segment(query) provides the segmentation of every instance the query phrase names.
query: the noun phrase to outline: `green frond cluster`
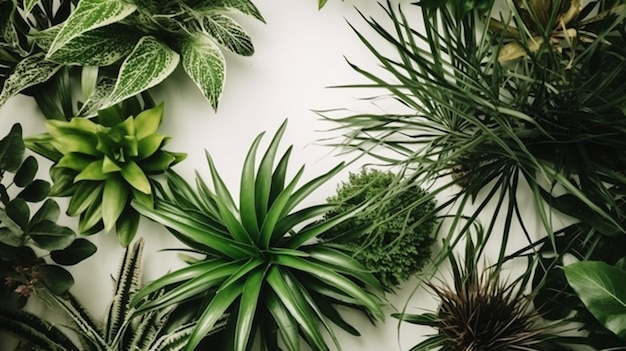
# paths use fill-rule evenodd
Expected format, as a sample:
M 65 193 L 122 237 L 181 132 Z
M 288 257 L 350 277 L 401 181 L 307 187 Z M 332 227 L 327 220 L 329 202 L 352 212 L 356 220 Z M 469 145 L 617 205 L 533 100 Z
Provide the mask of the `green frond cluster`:
M 360 262 L 375 275 L 389 292 L 421 270 L 431 257 L 431 246 L 434 241 L 434 230 L 436 219 L 433 213 L 435 201 L 430 199 L 417 207 L 409 205 L 423 198 L 429 198 L 427 192 L 417 187 L 403 188 L 397 193 L 392 190 L 397 183 L 397 177 L 394 173 L 364 168 L 358 173 L 350 173 L 347 181 L 338 186 L 336 195 L 326 200 L 330 203 L 338 206 L 324 216 L 328 219 L 352 210 L 367 202 L 371 203 L 369 210 L 363 211 L 323 234 L 320 238 L 332 243 L 337 243 L 345 248 Z M 367 226 L 370 230 L 358 237 L 345 238 L 341 235 L 349 232 L 349 228 Z M 389 197 L 389 201 L 381 201 L 385 195 Z M 382 205 L 376 206 L 377 198 Z

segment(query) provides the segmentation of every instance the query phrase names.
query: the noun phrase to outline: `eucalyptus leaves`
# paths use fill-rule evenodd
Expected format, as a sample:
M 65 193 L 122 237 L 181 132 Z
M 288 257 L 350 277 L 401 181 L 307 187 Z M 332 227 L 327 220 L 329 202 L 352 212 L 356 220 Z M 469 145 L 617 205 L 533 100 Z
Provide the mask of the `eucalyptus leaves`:
M 68 121 L 50 120 L 45 123 L 48 133 L 27 138 L 28 147 L 55 162 L 50 172 L 54 183 L 50 194 L 54 196 L 72 196 L 67 213 L 71 216 L 80 216 L 79 228 L 81 233 L 92 234 L 102 229 L 109 231 L 115 227 L 120 244 L 127 246 L 135 236 L 140 216 L 130 205 L 132 199 L 152 208 L 154 200 L 150 175 L 158 174 L 184 159 L 186 155 L 162 150 L 170 139 L 157 132 L 163 116 L 163 104 L 138 112 L 139 105 L 134 105 L 131 101 L 98 112 L 98 116 L 93 120 L 77 117 Z M 128 114 L 129 106 L 135 107 L 134 113 Z

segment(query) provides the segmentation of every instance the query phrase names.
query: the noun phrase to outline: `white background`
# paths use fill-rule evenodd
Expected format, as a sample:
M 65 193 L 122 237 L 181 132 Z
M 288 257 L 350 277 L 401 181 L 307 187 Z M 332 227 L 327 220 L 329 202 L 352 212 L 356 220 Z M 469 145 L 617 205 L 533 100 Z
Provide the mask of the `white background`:
M 188 158 L 174 168 L 187 179 L 192 181 L 195 169 L 206 176 L 205 150 L 211 153 L 221 174 L 236 197 L 242 163 L 249 146 L 256 135 L 267 130 L 266 142 L 284 119 L 290 120 L 282 146 L 295 145 L 291 165 L 295 168 L 306 162 L 305 180 L 327 171 L 344 158 L 338 156 L 340 151 L 324 145 L 319 141 L 334 135 L 323 131 L 331 126 L 322 122 L 314 110 L 341 108 L 357 111 L 382 112 L 378 103 L 358 99 L 372 95 L 371 91 L 352 89 L 328 89 L 329 86 L 367 82 L 351 69 L 345 59 L 368 68 L 375 68 L 377 63 L 350 28 L 348 21 L 376 42 L 375 38 L 356 10 L 355 6 L 365 15 L 385 21 L 387 17 L 375 0 L 331 0 L 323 10 L 317 11 L 317 0 L 256 0 L 256 4 L 267 21 L 265 25 L 249 17 L 236 17 L 252 37 L 257 52 L 251 58 L 227 54 L 227 74 L 225 90 L 216 114 L 180 69 L 153 92 L 157 102 L 165 100 L 165 119 L 160 132 L 173 138 L 167 150 L 188 153 Z M 77 282 L 71 291 L 97 316 L 102 317 L 112 295 L 111 275 L 117 268 L 121 252 L 114 233 L 100 233 L 90 238 L 98 247 L 98 253 L 71 269 Z M 400 329 L 395 319 L 387 317 L 385 323 L 374 326 L 363 316 L 347 311 L 349 321 L 362 333 L 362 337 L 356 338 L 337 330 L 344 350 L 407 350 L 431 330 L 403 324 Z M 174 253 L 158 252 L 164 248 L 183 247 L 161 227 L 144 219 L 137 234 L 146 239 L 144 279 L 151 280 L 182 265 Z M 44 119 L 31 98 L 18 95 L 0 110 L 0 135 L 5 135 L 13 123 L 21 122 L 26 136 L 44 131 Z M 386 309 L 387 315 L 406 306 L 414 314 L 435 309 L 432 296 L 421 290 L 412 296 L 416 284 L 415 280 L 406 283 L 396 295 L 388 295 L 390 306 Z M 307 205 L 323 203 L 327 197 L 333 195 L 337 184 L 347 178 L 347 170 L 307 200 Z M 46 177 L 50 162 L 40 161 L 41 177 Z M 6 335 L 0 334 L 0 350 L 8 350 Z M 76 228 L 76 220 L 65 218 L 64 223 Z M 358 164 L 353 164 L 348 170 L 358 170 Z M 67 205 L 66 199 L 58 199 L 62 206 Z M 42 309 L 31 302 L 31 308 Z M 411 16 L 416 21 L 420 21 L 420 16 Z M 53 313 L 41 312 L 50 317 Z

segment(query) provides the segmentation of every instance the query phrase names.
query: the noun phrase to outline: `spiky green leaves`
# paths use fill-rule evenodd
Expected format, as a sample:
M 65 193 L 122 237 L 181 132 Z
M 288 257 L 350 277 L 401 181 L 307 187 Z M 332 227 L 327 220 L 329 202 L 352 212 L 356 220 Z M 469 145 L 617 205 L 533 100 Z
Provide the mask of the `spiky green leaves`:
M 356 260 L 327 245 L 314 241 L 319 235 L 355 215 L 362 208 L 356 208 L 332 219 L 314 221 L 330 207 L 323 205 L 294 210 L 308 195 L 341 170 L 341 165 L 301 186 L 297 185 L 303 170 L 299 170 L 293 179 L 286 178 L 290 147 L 275 165 L 280 140 L 287 125 L 283 124 L 274 137 L 257 167 L 256 158 L 262 134 L 254 140 L 243 166 L 239 201 L 236 205 L 209 154 L 207 158 L 213 185 L 213 190 L 198 176 L 196 190 L 173 172 L 168 173 L 168 191 L 159 192 L 154 209 L 138 202 L 132 202 L 140 213 L 168 227 L 172 233 L 194 250 L 206 254 L 206 259 L 198 261 L 183 269 L 167 274 L 148 285 L 136 295 L 133 302 L 139 314 L 186 301 L 204 300 L 207 304 L 186 346 L 185 351 L 193 350 L 225 312 L 230 315 L 226 332 L 227 347 L 236 351 L 244 351 L 249 347 L 256 329 L 260 331 L 265 348 L 274 349 L 278 342 L 278 334 L 291 350 L 299 350 L 300 336 L 315 350 L 330 350 L 320 329 L 325 330 L 339 347 L 332 328 L 332 323 L 353 334 L 359 333 L 342 319 L 335 304 L 345 304 L 366 311 L 376 319 L 382 319 L 380 292 L 382 288 L 376 279 Z M 163 295 L 146 299 L 150 294 L 165 287 L 169 288 Z
M 152 186 L 149 179 L 150 175 L 162 172 L 182 160 L 185 155 L 162 150 L 169 139 L 157 132 L 161 122 L 163 113 L 163 104 L 140 112 L 135 116 L 123 116 L 126 105 L 116 106 L 100 111 L 95 119 L 74 118 L 69 121 L 51 120 L 46 122 L 47 133 L 27 139 L 28 147 L 56 162 L 50 172 L 54 182 L 53 196 L 72 196 L 67 213 L 72 216 L 80 216 L 80 230 L 84 233 L 93 233 L 103 228 L 106 232 L 116 227 L 119 241 L 124 246 L 128 245 L 135 235 L 140 215 L 130 207 L 130 200 L 140 201 L 150 208 L 153 204 Z

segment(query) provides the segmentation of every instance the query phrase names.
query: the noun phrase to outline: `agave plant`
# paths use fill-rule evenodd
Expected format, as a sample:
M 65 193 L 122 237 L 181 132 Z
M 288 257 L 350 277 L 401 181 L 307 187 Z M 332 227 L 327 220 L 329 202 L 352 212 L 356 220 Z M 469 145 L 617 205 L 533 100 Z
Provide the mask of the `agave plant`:
M 64 297 L 53 295 L 44 296 L 52 306 L 62 310 L 76 326 L 71 328 L 64 328 L 60 325 L 51 323 L 29 312 L 0 309 L 0 324 L 8 331 L 20 338 L 22 347 L 27 345 L 29 350 L 46 351 L 100 350 L 114 351 L 118 350 L 159 351 L 167 351 L 181 350 L 185 345 L 185 338 L 194 328 L 194 321 L 182 321 L 172 318 L 173 308 L 167 309 L 161 313 L 153 312 L 142 315 L 140 319 L 132 319 L 132 310 L 128 303 L 140 288 L 142 267 L 141 260 L 144 243 L 139 239 L 132 248 L 127 248 L 123 256 L 114 285 L 114 297 L 108 309 L 104 327 L 90 316 L 88 312 L 73 295 L 68 294 Z M 80 344 L 66 334 L 68 330 L 75 330 L 79 336 Z M 225 323 L 223 319 L 217 322 L 215 330 Z
M 57 224 L 60 211 L 59 205 L 53 200 L 48 198 L 50 186 L 48 182 L 35 178 L 38 168 L 37 160 L 32 156 L 24 157 L 25 151 L 20 124 L 15 124 L 6 136 L 0 140 L 0 278 L 3 283 L 0 287 L 0 301 L 4 307 L 14 306 L 20 308 L 24 306 L 30 296 L 45 288 L 54 294 L 64 295 L 74 283 L 73 277 L 63 266 L 74 265 L 89 257 L 96 251 L 96 247 L 86 239 L 78 238 L 71 228 Z M 31 210 L 42 200 L 46 200 L 31 215 Z
M 624 233 L 620 220 L 625 215 L 617 205 L 615 191 L 624 185 L 626 120 L 626 39 L 624 35 L 626 12 L 618 1 L 594 1 L 585 11 L 605 11 L 583 35 L 577 31 L 571 45 L 557 48 L 548 40 L 536 48 L 526 47 L 525 56 L 502 65 L 499 59 L 502 49 L 512 41 L 502 32 L 491 32 L 483 20 L 482 7 L 468 9 L 462 1 L 421 8 L 424 30 L 415 27 L 405 4 L 382 6 L 391 22 L 390 27 L 373 18 L 364 18 L 374 31 L 394 49 L 387 54 L 357 30 L 357 35 L 379 61 L 385 71 L 382 75 L 353 64 L 356 70 L 372 81 L 365 86 L 387 90 L 409 110 L 406 114 L 364 114 L 352 116 L 326 116 L 347 130 L 339 145 L 366 152 L 389 164 L 403 166 L 410 176 L 406 186 L 418 185 L 429 186 L 433 196 L 449 191 L 456 193 L 450 201 L 441 204 L 439 209 L 456 211 L 451 233 L 465 232 L 473 221 L 460 221 L 463 214 L 473 220 L 483 214 L 488 220 L 487 233 L 491 233 L 498 219 L 509 229 L 517 219 L 529 241 L 534 240 L 528 232 L 518 195 L 520 189 L 529 189 L 537 213 L 547 232 L 553 234 L 552 209 L 562 210 L 568 206 L 555 197 L 556 191 L 570 194 L 578 206 L 573 212 L 596 213 L 594 225 L 612 233 Z M 546 17 L 535 13 L 537 6 L 525 7 L 541 37 L 550 38 L 559 19 L 563 20 L 561 6 L 553 5 L 546 24 L 537 19 Z M 514 15 L 502 15 L 502 26 L 522 28 L 523 23 L 516 14 L 518 1 L 499 2 Z M 500 259 L 504 257 L 510 231 L 505 229 Z M 472 203 L 474 211 L 468 214 L 466 205 Z
M 207 157 L 214 191 L 198 176 L 196 191 L 174 172 L 168 172 L 168 187 L 159 193 L 154 209 L 140 202 L 133 203 L 140 213 L 164 225 L 191 250 L 206 256 L 187 267 L 168 274 L 149 284 L 136 295 L 132 302 L 140 314 L 191 300 L 204 307 L 199 311 L 197 326 L 189 338 L 185 351 L 191 351 L 224 313 L 230 314 L 222 348 L 243 351 L 251 346 L 255 329 L 259 331 L 262 348 L 266 350 L 278 350 L 278 335 L 288 350 L 300 350 L 300 336 L 314 350 L 330 350 L 320 329 L 325 330 L 339 348 L 331 322 L 355 336 L 359 333 L 342 318 L 335 304 L 342 304 L 360 309 L 375 319 L 382 319 L 381 285 L 357 260 L 328 245 L 314 241 L 319 235 L 355 215 L 358 209 L 348 211 L 331 219 L 314 221 L 334 205 L 321 205 L 295 209 L 308 195 L 342 169 L 341 165 L 297 188 L 303 172 L 302 167 L 292 180 L 287 181 L 286 175 L 291 146 L 274 166 L 280 140 L 286 127 L 286 122 L 278 130 L 255 171 L 255 157 L 263 133 L 254 140 L 244 163 L 238 208 L 208 153 Z M 160 289 L 166 289 L 165 293 L 152 299 L 144 299 Z M 354 234 L 363 229 L 353 227 Z
M 32 66 L 36 67 L 43 62 L 52 62 L 65 65 L 100 67 L 98 93 L 92 100 L 92 104 L 84 106 L 79 115 L 89 116 L 96 111 L 113 105 L 142 92 L 158 84 L 168 77 L 181 62 L 184 69 L 213 107 L 217 109 L 225 78 L 225 60 L 221 47 L 242 56 L 250 56 L 255 51 L 251 39 L 242 27 L 228 15 L 234 12 L 252 16 L 261 21 L 265 20 L 250 0 L 173 0 L 165 1 L 143 0 L 124 1 L 120 0 L 80 0 L 66 21 L 46 30 L 30 33 L 33 40 L 45 53 L 38 62 L 33 59 Z M 19 81 L 22 72 L 14 71 L 15 81 Z
M 45 124 L 48 132 L 27 138 L 26 142 L 28 147 L 55 162 L 50 171 L 54 183 L 50 194 L 54 196 L 72 196 L 67 212 L 71 216 L 80 216 L 79 228 L 82 233 L 92 234 L 104 228 L 107 232 L 115 228 L 121 245 L 126 246 L 131 242 L 137 230 L 140 216 L 130 205 L 131 200 L 139 201 L 150 207 L 153 205 L 153 189 L 149 176 L 160 173 L 184 159 L 184 154 L 170 152 L 162 149 L 167 143 L 169 138 L 157 132 L 163 116 L 163 104 L 143 110 L 135 98 L 123 103 L 98 112 L 98 116 L 93 120 L 77 117 L 69 121 L 49 120 Z M 147 107 L 152 105 L 152 101 L 147 101 Z

